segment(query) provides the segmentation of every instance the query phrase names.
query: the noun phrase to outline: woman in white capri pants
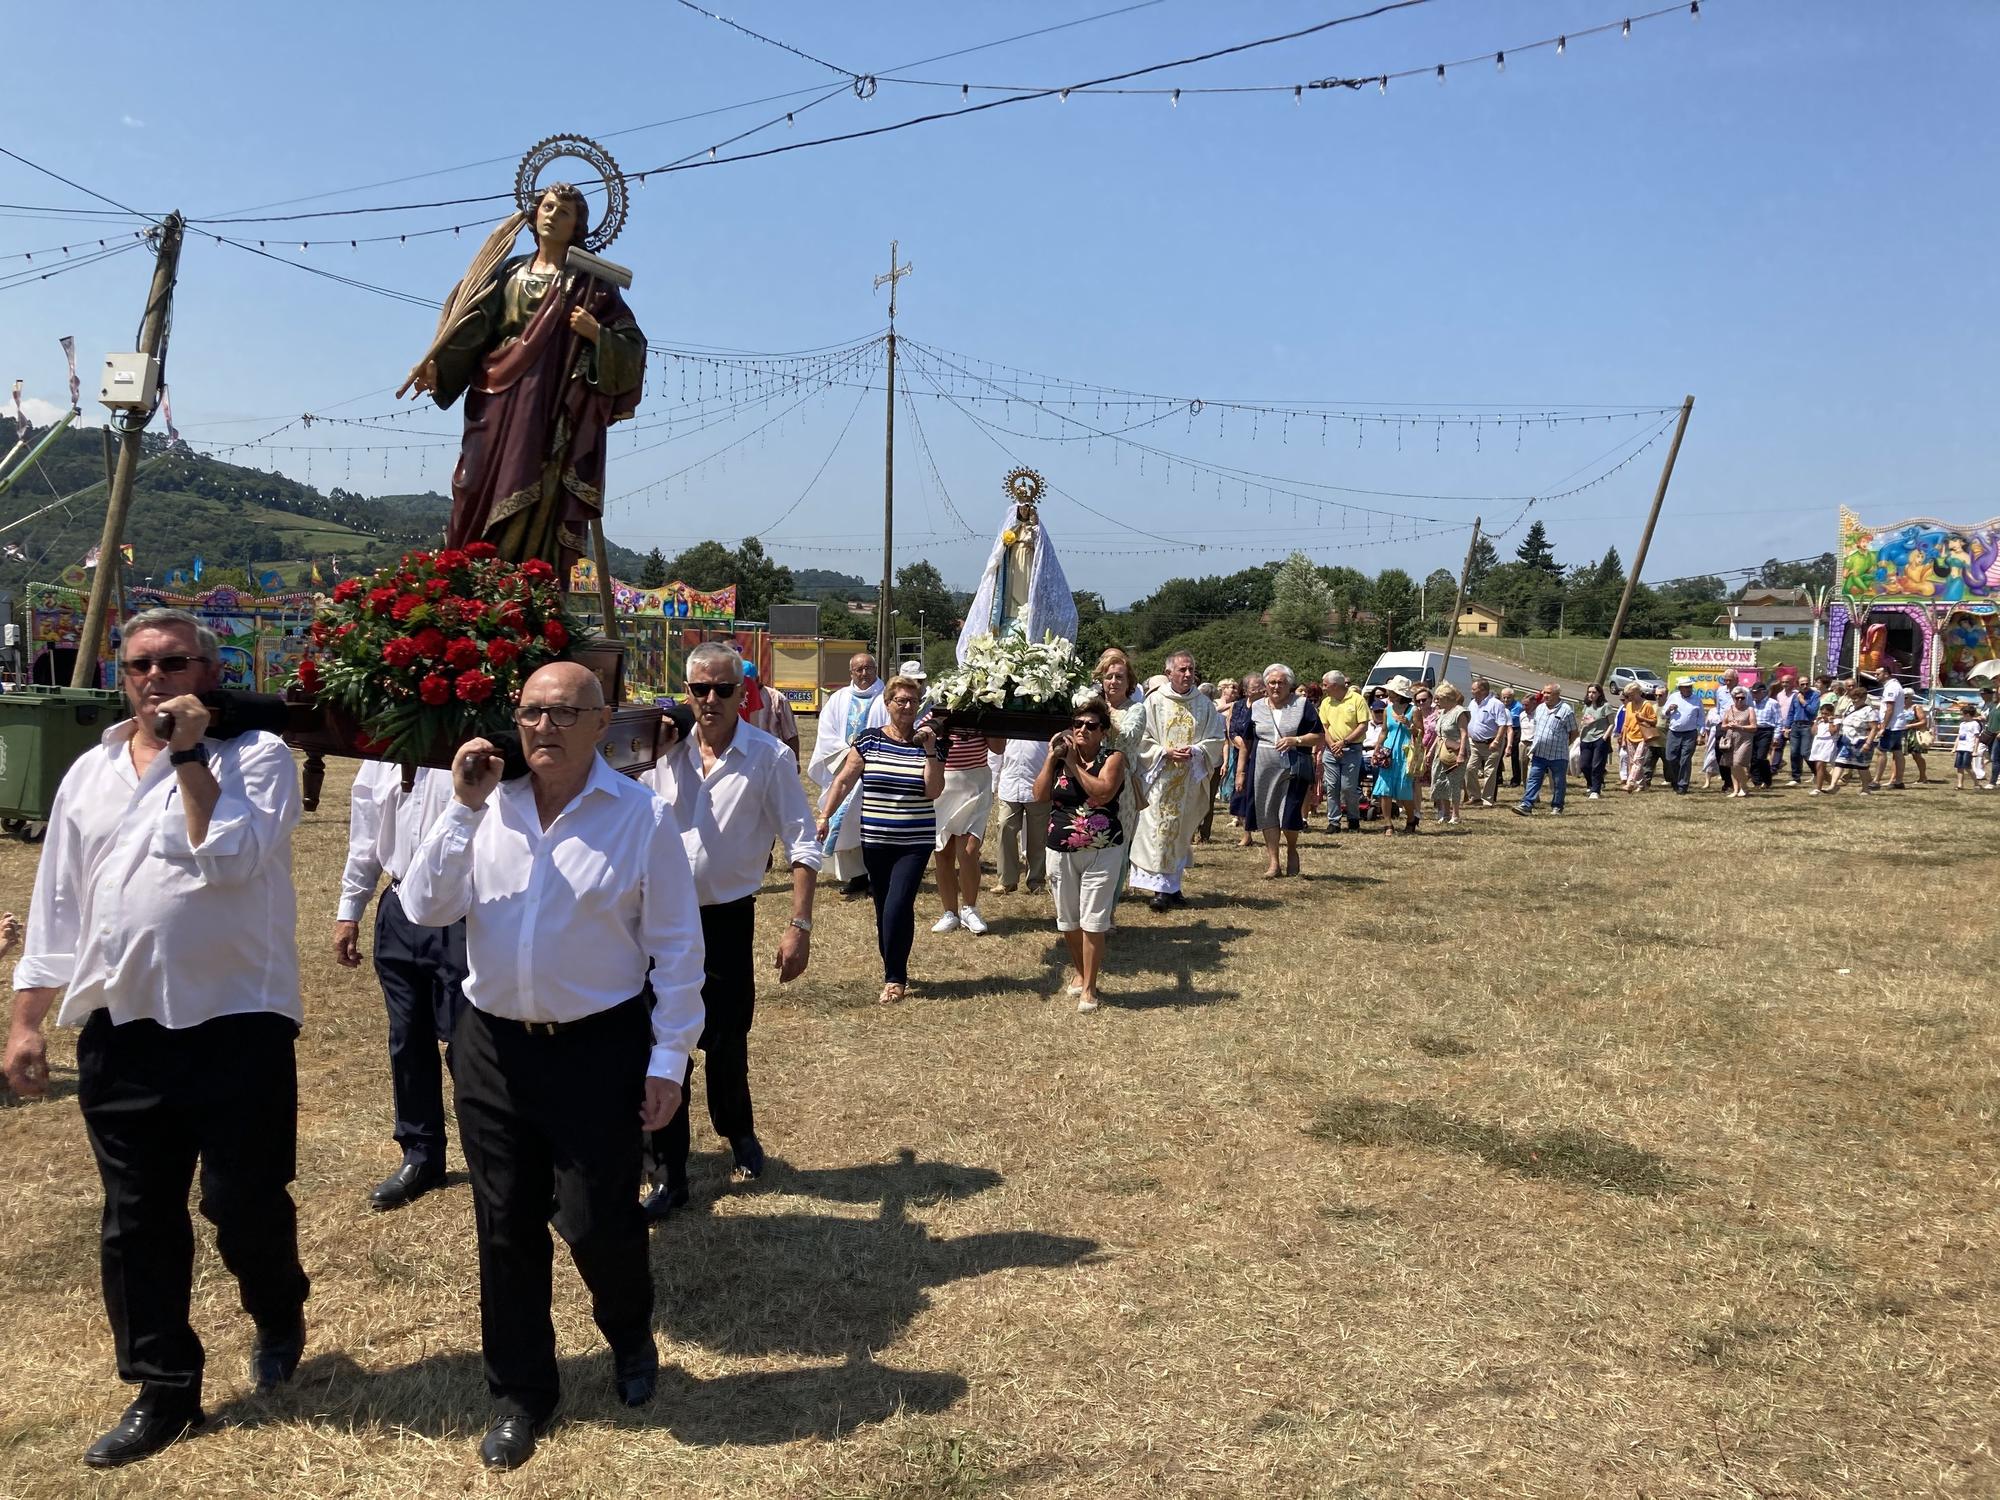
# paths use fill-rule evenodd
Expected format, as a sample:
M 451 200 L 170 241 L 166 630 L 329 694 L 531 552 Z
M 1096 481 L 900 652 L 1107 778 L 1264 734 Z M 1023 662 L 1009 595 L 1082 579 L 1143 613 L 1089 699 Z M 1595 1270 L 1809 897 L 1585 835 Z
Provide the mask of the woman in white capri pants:
M 1049 883 L 1076 980 L 1068 987 L 1082 1013 L 1098 1008 L 1097 985 L 1108 933 L 1111 928 L 1125 838 L 1119 812 L 1119 795 L 1127 773 L 1124 754 L 1106 743 L 1112 713 L 1102 697 L 1092 697 L 1075 709 L 1071 729 L 1055 736 L 1033 791 L 1033 801 L 1052 805 L 1047 837 Z

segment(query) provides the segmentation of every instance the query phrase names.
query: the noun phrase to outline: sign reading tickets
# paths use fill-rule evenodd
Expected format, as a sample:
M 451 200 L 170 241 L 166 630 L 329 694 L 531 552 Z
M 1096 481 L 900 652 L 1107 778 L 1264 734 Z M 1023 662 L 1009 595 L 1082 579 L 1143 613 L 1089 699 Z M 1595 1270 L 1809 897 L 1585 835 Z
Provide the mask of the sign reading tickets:
M 1755 646 L 1702 645 L 1671 647 L 1669 653 L 1672 679 L 1676 684 L 1681 676 L 1693 676 L 1696 695 L 1707 707 L 1714 708 L 1721 676 L 1726 671 L 1735 670 L 1742 685 L 1750 686 L 1759 680 L 1758 651 Z

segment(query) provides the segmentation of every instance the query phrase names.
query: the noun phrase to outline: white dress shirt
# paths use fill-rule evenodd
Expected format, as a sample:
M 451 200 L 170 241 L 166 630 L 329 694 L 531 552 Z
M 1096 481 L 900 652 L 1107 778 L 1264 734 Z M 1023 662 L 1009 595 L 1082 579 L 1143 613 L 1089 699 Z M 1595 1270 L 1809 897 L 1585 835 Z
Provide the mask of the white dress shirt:
M 1049 747 L 1045 741 L 1033 739 L 1007 740 L 1004 750 L 991 759 L 996 760 L 996 799 L 1004 803 L 1033 803 L 1033 786 L 1049 754 Z
M 664 800 L 595 757 L 583 790 L 543 829 L 530 776 L 501 784 L 478 810 L 453 799 L 427 833 L 398 891 L 408 918 L 422 926 L 443 926 L 467 918 L 466 1000 L 491 1015 L 523 1022 L 571 1022 L 615 1006 L 643 992 L 652 963 L 654 1045 L 647 1072 L 680 1082 L 703 1024 L 703 942 L 692 879 L 674 815 Z
M 190 846 L 177 775 L 163 747 L 141 779 L 129 751 L 136 721 L 115 723 L 65 774 L 52 805 L 30 906 L 25 953 L 14 974 L 15 988 L 65 988 L 58 1024 L 77 1025 L 102 1007 L 116 1025 L 144 1018 L 181 1030 L 227 1014 L 270 1011 L 301 1021 L 290 837 L 301 811 L 296 762 L 284 742 L 262 731 L 205 743 L 219 794 L 202 844 Z
M 755 894 L 763 882 L 773 840 L 783 838 L 790 864 L 820 870 L 823 860 L 796 763 L 786 745 L 772 735 L 738 719 L 731 739 L 704 777 L 697 730 L 673 747 L 642 779 L 669 804 L 680 826 L 700 906 L 720 905 Z
M 364 760 L 357 771 L 350 799 L 350 840 L 337 911 L 337 921 L 360 921 L 384 873 L 395 883 L 403 878 L 420 842 L 454 795 L 449 771 L 418 767 L 411 791 L 403 792 L 401 766 L 390 762 Z

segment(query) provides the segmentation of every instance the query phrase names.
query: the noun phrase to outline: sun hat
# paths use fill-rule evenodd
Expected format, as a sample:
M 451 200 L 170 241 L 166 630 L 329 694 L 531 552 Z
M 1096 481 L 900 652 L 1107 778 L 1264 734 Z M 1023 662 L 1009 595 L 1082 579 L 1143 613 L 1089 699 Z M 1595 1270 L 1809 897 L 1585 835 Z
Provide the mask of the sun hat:
M 898 669 L 898 675 L 920 681 L 927 681 L 927 674 L 921 662 L 914 660 L 902 662 Z
M 1404 675 L 1399 674 L 1381 685 L 1384 692 L 1407 701 L 1413 698 L 1415 689 L 1411 679 Z
M 1692 676 L 1684 675 L 1676 679 L 1676 687 L 1690 687 L 1695 685 L 1695 680 Z

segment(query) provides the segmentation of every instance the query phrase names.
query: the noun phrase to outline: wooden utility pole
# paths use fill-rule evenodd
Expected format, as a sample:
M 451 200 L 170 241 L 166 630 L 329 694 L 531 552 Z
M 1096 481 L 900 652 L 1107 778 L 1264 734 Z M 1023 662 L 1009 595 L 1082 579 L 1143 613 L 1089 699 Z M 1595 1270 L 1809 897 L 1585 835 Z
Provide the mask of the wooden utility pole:
M 914 269 L 910 264 L 897 265 L 899 242 L 892 240 L 889 272 L 875 278 L 874 286 L 877 291 L 886 283 L 889 288 L 889 315 L 887 339 L 884 520 L 883 570 L 878 599 L 877 653 L 883 675 L 892 675 L 895 668 L 893 618 L 893 462 L 897 338 L 895 328 L 897 305 L 897 282 Z
M 142 413 L 127 413 L 119 423 L 121 444 L 112 480 L 89 600 L 78 644 L 71 686 L 78 689 L 95 686 L 98 656 L 119 578 L 122 538 L 141 452 L 141 436 L 157 407 L 157 392 L 154 404 Z M 183 221 L 179 213 L 171 213 L 158 225 L 156 264 L 140 329 L 138 352 L 150 359 L 158 359 L 164 346 L 182 241 Z
M 1666 495 L 1682 440 L 1690 418 L 1694 398 L 1691 394 L 1685 397 L 1641 538 L 1630 568 L 1595 680 L 1599 685 L 1607 681 L 1658 518 Z
M 1459 582 L 1450 629 L 1438 676 L 1439 685 L 1449 679 L 1449 668 L 1458 629 L 1458 622 L 1463 613 L 1469 589 L 1469 574 L 1480 539 L 1482 518 L 1475 517 L 1468 549 Z

